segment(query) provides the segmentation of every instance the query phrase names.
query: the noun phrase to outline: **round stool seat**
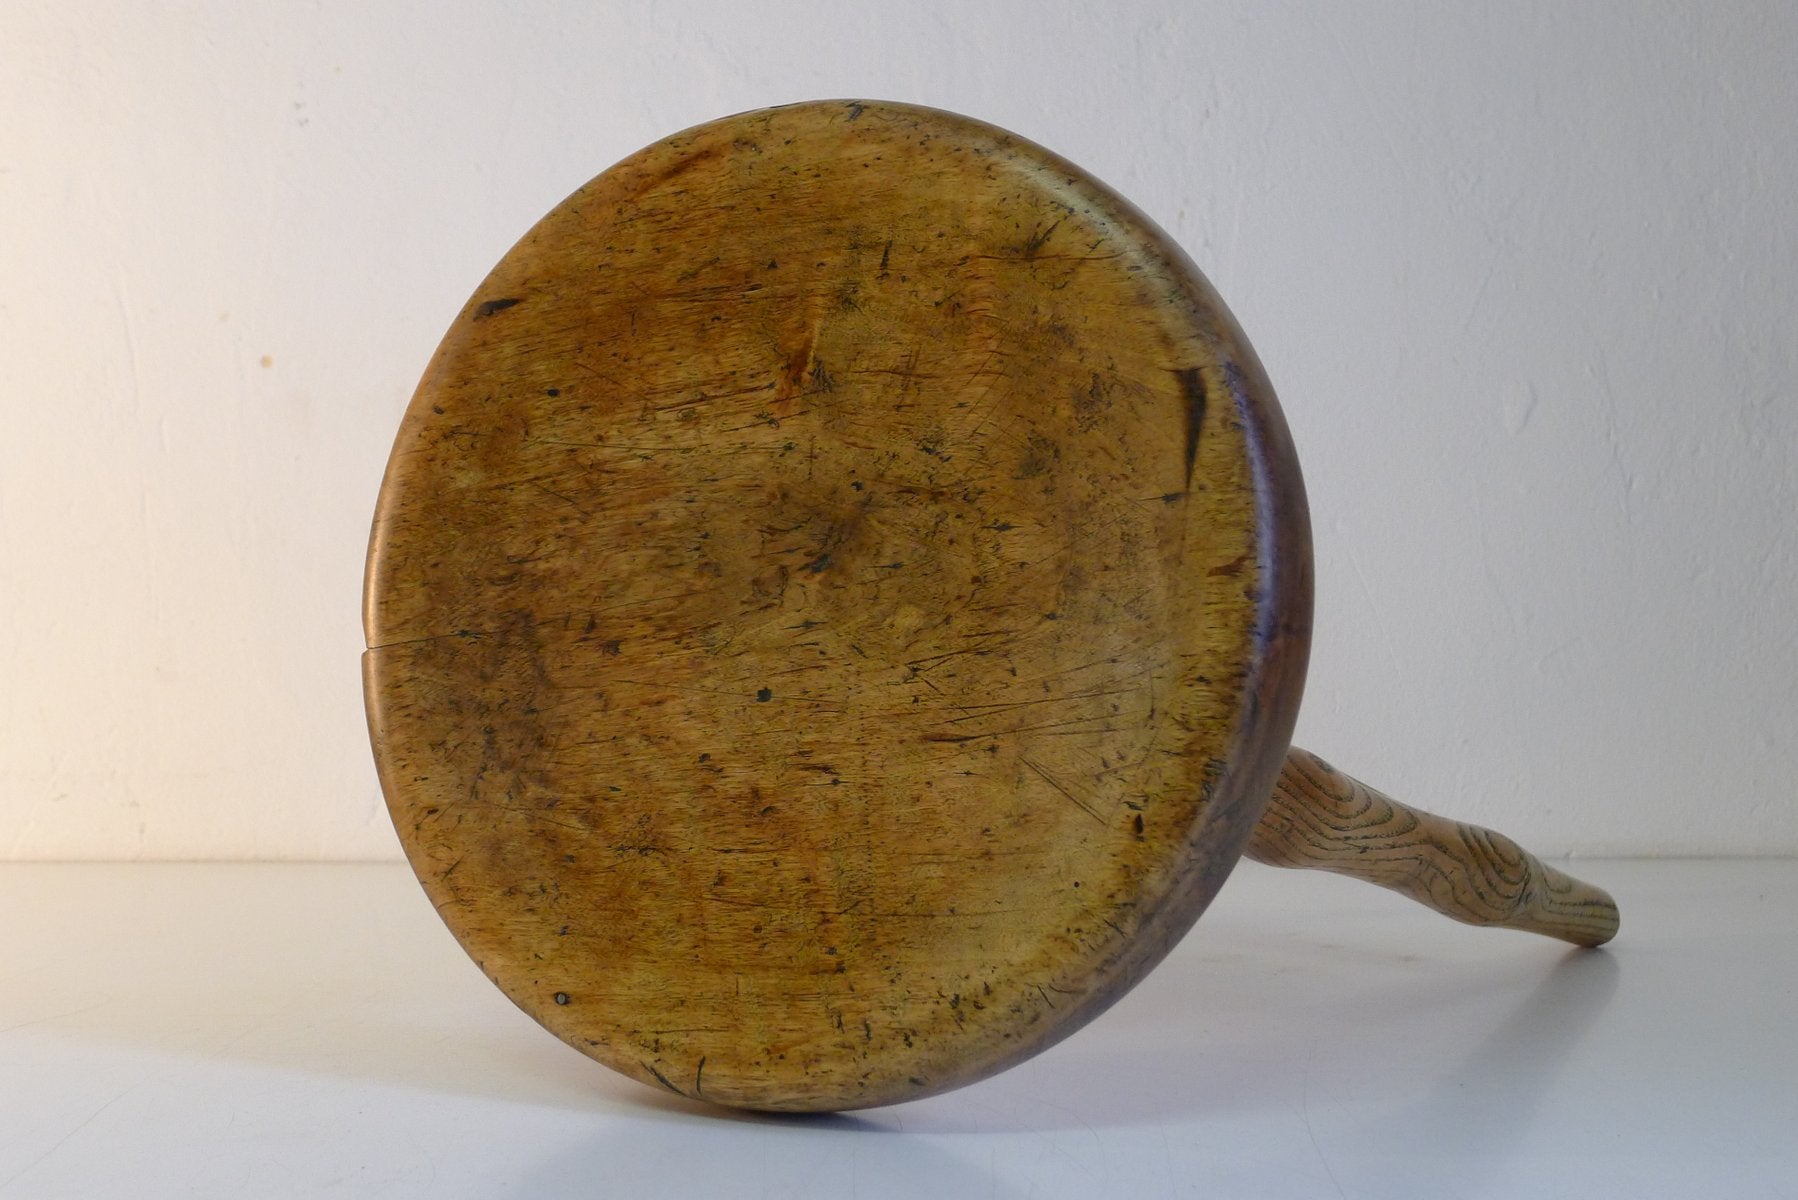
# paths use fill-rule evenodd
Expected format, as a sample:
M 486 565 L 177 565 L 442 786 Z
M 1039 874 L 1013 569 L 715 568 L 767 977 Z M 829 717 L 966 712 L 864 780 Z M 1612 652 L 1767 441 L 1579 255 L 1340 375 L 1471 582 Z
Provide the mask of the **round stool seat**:
M 1310 617 L 1310 543 L 1299 472 L 1272 390 L 1244 336 L 1189 259 L 1129 203 L 1069 163 L 998 128 L 937 111 L 881 102 L 826 102 L 753 112 L 701 126 L 640 151 L 566 199 L 507 254 L 456 318 L 404 419 L 383 486 L 368 561 L 366 685 L 377 766 L 405 852 L 446 924 L 484 971 L 526 1012 L 580 1051 L 650 1084 L 719 1103 L 770 1109 L 830 1109 L 897 1102 L 971 1081 L 1044 1048 L 1100 1012 L 1167 952 L 1217 892 L 1267 801 L 1300 701 Z

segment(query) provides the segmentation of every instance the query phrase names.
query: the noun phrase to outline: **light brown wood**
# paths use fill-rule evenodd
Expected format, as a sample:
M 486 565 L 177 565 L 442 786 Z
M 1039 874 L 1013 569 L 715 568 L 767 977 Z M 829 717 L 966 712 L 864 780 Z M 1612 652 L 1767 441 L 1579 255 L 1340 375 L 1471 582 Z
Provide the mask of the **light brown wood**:
M 837 1109 L 909 1099 L 973 1080 L 1043 1049 L 1099 1012 L 1167 953 L 1223 882 L 1268 797 L 1299 703 L 1310 620 L 1310 533 L 1297 466 L 1271 387 L 1240 330 L 1186 256 L 1118 195 L 1042 148 L 967 118 L 901 105 L 835 101 L 733 116 L 654 145 L 581 188 L 514 247 L 455 320 L 404 418 L 385 480 L 370 547 L 365 672 L 372 742 L 395 825 L 422 885 L 466 950 L 523 1009 L 579 1050 L 652 1085 L 719 1103 L 777 1109 Z
M 1328 870 L 1392 889 L 1461 922 L 1534 932 L 1585 946 L 1602 945 L 1617 934 L 1619 910 L 1608 893 L 1547 866 L 1502 834 L 1407 807 L 1347 776 L 1316 756 L 1296 747 L 1288 753 L 1266 813 L 1253 832 L 1245 852 L 1251 859 L 1276 866 Z

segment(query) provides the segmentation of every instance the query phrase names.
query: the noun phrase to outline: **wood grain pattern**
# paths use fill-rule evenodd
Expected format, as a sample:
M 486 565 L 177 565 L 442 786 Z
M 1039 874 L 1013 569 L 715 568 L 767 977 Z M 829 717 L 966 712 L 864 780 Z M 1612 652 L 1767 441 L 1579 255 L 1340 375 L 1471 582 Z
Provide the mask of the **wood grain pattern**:
M 1288 754 L 1266 814 L 1256 827 L 1245 851 L 1249 858 L 1276 866 L 1318 869 L 1350 876 L 1394 890 L 1457 920 L 1476 925 L 1504 927 L 1542 934 L 1585 946 L 1598 946 L 1615 936 L 1620 921 L 1616 904 L 1606 892 L 1549 867 L 1502 834 L 1410 808 L 1343 774 L 1310 752 L 1294 748 Z
M 1270 385 L 1240 330 L 1186 256 L 1118 195 L 1044 149 L 969 119 L 902 105 L 834 101 L 740 115 L 662 141 L 600 176 L 552 212 L 507 255 L 455 320 L 405 416 L 384 482 L 368 558 L 365 677 L 372 741 L 395 826 L 424 888 L 466 950 L 521 1008 L 580 1050 L 653 1086 L 725 1104 L 781 1109 L 834 1109 L 911 1099 L 976 1079 L 1044 1048 L 1098 1013 L 1167 952 L 1225 879 L 1271 790 L 1299 702 L 1311 618 L 1309 530 L 1297 464 Z

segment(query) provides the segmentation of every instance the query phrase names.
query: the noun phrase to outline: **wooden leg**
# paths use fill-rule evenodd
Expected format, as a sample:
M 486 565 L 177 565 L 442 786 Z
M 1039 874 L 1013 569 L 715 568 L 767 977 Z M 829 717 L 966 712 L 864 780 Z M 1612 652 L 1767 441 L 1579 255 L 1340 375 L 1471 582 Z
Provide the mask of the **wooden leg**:
M 1246 856 L 1269 865 L 1323 870 L 1358 878 L 1401 893 L 1459 921 L 1535 932 L 1585 946 L 1600 946 L 1618 932 L 1618 909 L 1608 893 L 1547 866 L 1502 834 L 1407 807 L 1336 770 L 1318 757 L 1296 747 L 1289 750 L 1266 813 L 1251 836 Z

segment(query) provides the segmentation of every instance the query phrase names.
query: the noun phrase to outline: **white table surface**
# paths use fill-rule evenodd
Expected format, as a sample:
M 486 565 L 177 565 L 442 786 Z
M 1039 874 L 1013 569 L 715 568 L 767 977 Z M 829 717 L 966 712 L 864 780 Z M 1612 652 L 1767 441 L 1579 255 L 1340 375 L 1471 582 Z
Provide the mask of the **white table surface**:
M 1088 1029 L 1011 1072 L 943 1097 L 851 1115 L 776 1119 L 704 1109 L 615 1076 L 555 1040 L 510 1005 L 460 953 L 404 867 L 280 865 L 9 865 L 0 877 L 0 1197 L 708 1197 L 1365 1197 L 1389 1200 L 1465 1197 L 1798 1197 L 1798 862 L 1752 861 L 1579 862 L 1572 869 L 1618 895 L 1624 932 L 1608 951 L 1580 952 L 1526 934 L 1470 929 L 1350 880 L 1242 865 L 1210 912 L 1159 970 Z

